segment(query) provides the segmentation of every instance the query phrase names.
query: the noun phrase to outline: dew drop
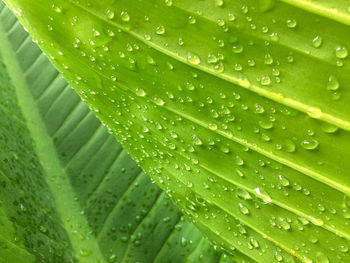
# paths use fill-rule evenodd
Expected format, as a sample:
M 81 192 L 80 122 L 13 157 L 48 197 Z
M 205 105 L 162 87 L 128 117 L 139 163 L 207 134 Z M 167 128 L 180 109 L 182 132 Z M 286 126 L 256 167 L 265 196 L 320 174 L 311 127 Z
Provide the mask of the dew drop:
M 323 41 L 322 37 L 318 36 L 316 36 L 312 41 L 312 43 L 313 47 L 318 48 L 322 45 Z
M 200 62 L 200 60 L 199 56 L 192 53 L 190 54 L 188 54 L 187 59 L 190 64 L 194 65 L 198 65 Z
M 319 142 L 317 140 L 313 139 L 306 139 L 301 142 L 301 145 L 304 149 L 309 150 L 314 150 L 318 148 L 319 144 Z
M 338 129 L 338 127 L 334 125 L 324 122 L 322 122 L 321 127 L 322 131 L 326 133 L 335 133 Z
M 122 11 L 120 16 L 122 20 L 122 21 L 126 22 L 130 21 L 130 17 L 128 13 L 126 11 Z
M 217 125 L 214 123 L 209 123 L 208 125 L 209 129 L 214 131 L 217 130 Z
M 249 214 L 249 209 L 242 204 L 239 204 L 239 209 L 242 214 L 247 215 Z
M 329 263 L 329 261 L 328 257 L 322 254 L 320 254 L 316 256 L 316 263 Z
M 347 253 L 349 250 L 347 245 L 346 244 L 344 245 L 340 245 L 339 247 L 339 251 L 343 253 Z
M 269 76 L 267 75 L 263 75 L 261 78 L 261 82 L 260 80 L 261 85 L 265 85 L 263 86 L 269 85 L 271 84 L 271 80 Z
M 244 200 L 248 200 L 252 199 L 251 194 L 250 196 L 249 192 L 244 189 L 240 188 L 237 188 L 236 193 L 238 197 Z
M 279 262 L 280 262 L 284 259 L 283 258 L 280 254 L 279 252 L 275 251 L 274 254 L 275 259 Z
M 335 91 L 339 89 L 339 82 L 335 76 L 331 75 L 330 75 L 328 79 L 327 88 L 327 90 Z
M 335 50 L 335 54 L 337 58 L 343 59 L 347 57 L 348 55 L 348 51 L 346 47 L 342 46 L 338 46 Z
M 165 0 L 165 4 L 170 7 L 171 6 L 173 5 L 173 1 L 171 0 Z
M 297 24 L 297 21 L 294 19 L 288 19 L 286 22 L 288 28 L 295 28 Z
M 111 20 L 112 19 L 113 19 L 115 14 L 114 13 L 112 10 L 108 9 L 106 12 L 107 18 Z
M 157 27 L 156 30 L 156 34 L 160 35 L 164 35 L 165 33 L 165 27 L 161 25 Z
M 283 178 L 280 174 L 279 177 L 280 181 L 282 185 L 282 186 L 286 187 L 289 186 L 290 183 L 288 179 L 284 177 Z
M 136 89 L 136 95 L 142 97 L 146 96 L 146 92 L 142 89 Z

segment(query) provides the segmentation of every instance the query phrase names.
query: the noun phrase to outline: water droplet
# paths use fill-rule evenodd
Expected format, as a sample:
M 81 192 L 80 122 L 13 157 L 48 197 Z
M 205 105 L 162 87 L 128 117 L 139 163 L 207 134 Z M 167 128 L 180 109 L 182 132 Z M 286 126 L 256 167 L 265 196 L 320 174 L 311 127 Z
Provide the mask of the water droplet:
M 259 244 L 257 240 L 256 240 L 252 237 L 251 236 L 250 243 L 253 247 L 258 248 L 259 246 Z
M 113 19 L 115 14 L 113 13 L 115 12 L 109 9 L 106 11 L 107 18 L 109 19 Z
M 284 230 L 290 230 L 291 226 L 290 225 L 286 220 L 281 218 L 279 222 L 279 226 Z
M 220 62 L 218 63 L 214 66 L 214 70 L 218 73 L 222 73 L 224 70 L 225 69 L 223 64 L 224 63 Z
M 263 86 L 269 85 L 271 84 L 271 80 L 269 76 L 267 75 L 263 75 L 261 78 L 261 82 L 260 80 L 261 85 L 265 85 Z
M 314 225 L 321 226 L 325 223 L 320 219 L 315 218 L 311 216 L 308 217 L 308 218 Z
M 263 198 L 264 203 L 271 203 L 272 200 L 270 196 L 267 192 L 260 188 L 255 188 L 254 190 L 258 195 L 262 200 Z
M 275 251 L 274 254 L 275 259 L 279 262 L 280 262 L 284 259 L 283 258 L 280 254 L 279 252 Z
M 79 252 L 79 255 L 83 257 L 88 257 L 91 253 L 91 251 L 87 249 L 82 248 Z
M 193 16 L 189 16 L 188 19 L 189 24 L 195 24 L 196 22 L 196 18 Z
M 322 112 L 321 109 L 317 108 L 309 108 L 307 112 L 308 115 L 312 118 L 319 118 L 322 116 Z
M 273 63 L 273 59 L 271 55 L 270 54 L 266 54 L 264 59 L 264 63 L 268 65 L 272 64 Z
M 130 17 L 128 13 L 126 11 L 122 11 L 120 16 L 121 16 L 122 21 L 126 22 L 130 21 Z
M 315 236 L 311 235 L 309 238 L 309 241 L 314 244 L 316 244 L 318 242 L 318 238 Z
M 160 35 L 164 35 L 165 33 L 165 27 L 161 25 L 157 27 L 156 30 L 156 34 Z
M 335 51 L 336 57 L 342 59 L 346 58 L 348 55 L 348 51 L 346 47 L 342 46 L 338 46 Z
M 286 187 L 289 186 L 290 183 L 288 179 L 284 177 L 283 178 L 280 174 L 279 177 L 280 181 L 282 185 L 282 186 Z
M 249 192 L 244 189 L 240 188 L 237 188 L 236 193 L 238 197 L 244 200 L 248 200 L 252 199 L 251 194 L 250 196 Z
M 157 97 L 155 97 L 154 100 L 155 103 L 160 106 L 164 105 L 165 103 L 161 98 Z
M 295 143 L 291 140 L 287 139 L 285 142 L 285 143 L 284 147 L 285 151 L 290 153 L 295 152 L 296 147 Z
M 200 59 L 199 56 L 192 53 L 190 53 L 189 55 L 188 53 L 187 59 L 190 64 L 194 65 L 198 65 L 200 63 Z
M 314 150 L 319 146 L 319 142 L 317 140 L 313 139 L 306 139 L 301 142 L 301 145 L 304 149 L 309 150 Z
M 165 0 L 165 4 L 170 7 L 171 6 L 173 5 L 173 1 L 171 0 Z
M 340 245 L 339 247 L 339 251 L 343 253 L 347 253 L 349 250 L 347 245 L 345 243 L 344 245 Z
M 240 156 L 236 156 L 235 159 L 235 163 L 240 166 L 243 166 L 244 165 L 244 161 Z
M 335 77 L 332 75 L 330 75 L 328 79 L 327 87 L 327 91 L 328 90 L 334 91 L 339 89 L 339 82 L 336 77 Z
M 242 204 L 239 204 L 239 209 L 241 213 L 245 215 L 249 214 L 249 209 Z
M 136 89 L 136 95 L 140 97 L 142 97 L 146 96 L 146 92 L 142 89 Z
M 238 54 L 242 53 L 244 48 L 242 45 L 234 45 L 232 48 L 233 53 Z
M 295 28 L 297 24 L 297 21 L 294 19 L 288 19 L 286 22 L 288 28 Z
M 322 254 L 320 254 L 316 256 L 316 263 L 329 263 L 329 261 L 328 257 Z
M 323 41 L 322 37 L 318 36 L 316 36 L 312 41 L 312 43 L 313 47 L 318 48 L 322 45 Z
M 217 130 L 217 125 L 214 123 L 209 123 L 208 126 L 210 130 Z

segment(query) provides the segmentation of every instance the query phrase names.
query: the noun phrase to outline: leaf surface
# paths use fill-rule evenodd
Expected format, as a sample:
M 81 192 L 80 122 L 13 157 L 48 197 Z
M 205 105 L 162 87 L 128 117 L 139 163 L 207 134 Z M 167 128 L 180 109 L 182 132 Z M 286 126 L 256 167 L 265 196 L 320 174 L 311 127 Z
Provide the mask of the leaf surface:
M 179 262 L 197 262 L 205 257 L 208 262 L 232 262 L 231 258 L 214 250 L 210 242 L 188 221 L 165 195 L 141 170 L 96 118 L 44 56 L 8 9 L 0 2 L 0 124 L 0 262 L 8 263 L 51 262 Z M 243 255 L 236 254 L 236 262 L 242 262 L 247 258 Z
M 229 250 L 242 252 L 257 262 L 285 261 L 320 262 L 349 261 L 349 224 L 350 112 L 349 61 L 348 50 L 350 46 L 347 1 L 247 1 L 155 1 L 128 0 L 91 2 L 86 0 L 52 1 L 7 0 L 49 58 L 143 168 L 195 221 L 219 245 Z

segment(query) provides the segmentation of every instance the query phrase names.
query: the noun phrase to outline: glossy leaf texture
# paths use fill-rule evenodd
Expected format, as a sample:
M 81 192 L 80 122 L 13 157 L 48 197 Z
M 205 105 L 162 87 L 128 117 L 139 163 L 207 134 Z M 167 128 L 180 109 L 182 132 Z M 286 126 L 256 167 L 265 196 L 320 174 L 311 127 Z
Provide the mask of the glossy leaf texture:
M 350 46 L 348 1 L 275 0 L 240 0 L 236 1 L 214 0 L 189 1 L 177 0 L 111 0 L 91 1 L 85 0 L 53 1 L 5 0 L 16 14 L 54 64 L 141 166 L 194 221 L 212 240 L 232 253 L 240 252 L 257 262 L 350 262 L 349 200 L 350 188 L 350 110 L 349 53 Z
M 58 73 L 23 29 L 10 10 L 0 3 L 0 157 L 0 262 L 8 263 L 51 262 L 59 263 L 76 262 L 179 262 L 210 262 L 214 263 L 249 262 L 244 255 L 237 254 L 233 259 L 214 250 L 211 244 L 180 212 L 158 187 L 149 179 L 101 124 Z

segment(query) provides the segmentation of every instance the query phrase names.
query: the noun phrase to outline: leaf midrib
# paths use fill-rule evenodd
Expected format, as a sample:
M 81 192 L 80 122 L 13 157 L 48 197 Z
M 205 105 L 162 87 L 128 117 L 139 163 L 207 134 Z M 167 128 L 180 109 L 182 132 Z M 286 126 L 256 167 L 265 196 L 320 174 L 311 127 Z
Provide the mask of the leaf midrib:
M 95 237 L 91 235 L 87 220 L 81 214 L 81 209 L 79 204 L 75 197 L 74 191 L 65 170 L 58 157 L 52 140 L 47 131 L 44 123 L 38 111 L 37 105 L 34 100 L 30 92 L 14 51 L 7 36 L 7 33 L 0 24 L 0 39 L 0 52 L 3 56 L 3 60 L 6 66 L 17 96 L 18 104 L 26 122 L 26 126 L 34 142 L 36 152 L 46 176 L 46 181 L 50 189 L 56 205 L 57 211 L 61 218 L 62 223 L 67 232 L 74 250 L 76 253 L 82 249 L 91 251 L 89 258 L 79 258 L 80 262 L 91 262 L 92 258 L 97 262 L 104 262 L 105 260 L 102 255 Z M 87 237 L 82 240 L 79 235 L 75 234 L 73 231 L 72 221 L 80 226 L 79 233 Z
M 344 15 L 343 13 L 337 12 L 327 7 L 325 8 L 320 4 L 316 2 L 307 1 L 303 0 L 280 0 L 278 1 L 284 2 L 290 5 L 313 13 L 330 19 L 346 25 L 350 25 L 350 16 Z M 339 1 L 341 0 L 337 0 L 335 1 Z M 337 10 L 339 9 L 334 9 Z

